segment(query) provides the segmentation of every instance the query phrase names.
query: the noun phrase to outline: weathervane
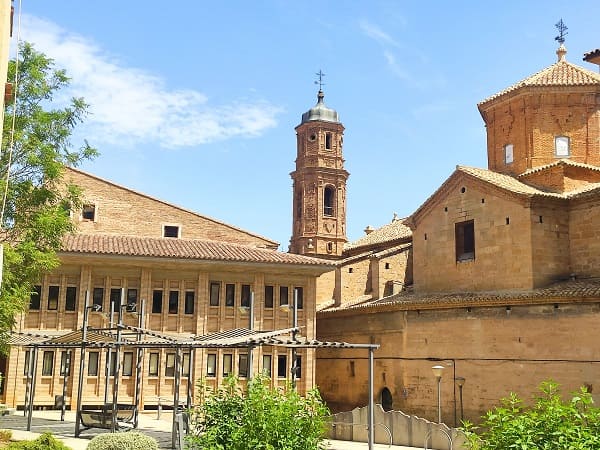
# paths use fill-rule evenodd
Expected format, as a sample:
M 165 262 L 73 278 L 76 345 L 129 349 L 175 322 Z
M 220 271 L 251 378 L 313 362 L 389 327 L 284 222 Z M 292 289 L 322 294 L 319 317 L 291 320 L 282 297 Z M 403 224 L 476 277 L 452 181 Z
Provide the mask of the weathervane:
M 319 85 L 319 90 L 322 91 L 322 86 L 326 85 L 325 84 L 323 81 L 323 77 L 326 75 L 322 72 L 322 70 L 315 74 L 319 77 L 318 81 L 314 81 L 314 83 Z
M 567 32 L 568 29 L 561 18 L 559 22 L 555 24 L 555 26 L 558 30 L 559 31 L 559 35 L 555 37 L 555 40 L 559 42 L 562 45 L 565 41 L 565 37 L 568 33 Z

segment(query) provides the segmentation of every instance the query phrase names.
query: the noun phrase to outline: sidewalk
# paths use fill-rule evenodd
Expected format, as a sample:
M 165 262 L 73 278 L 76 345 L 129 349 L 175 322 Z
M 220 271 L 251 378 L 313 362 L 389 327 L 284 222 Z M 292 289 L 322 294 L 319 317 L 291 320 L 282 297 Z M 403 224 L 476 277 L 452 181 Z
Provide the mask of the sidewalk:
M 60 421 L 60 411 L 33 411 L 31 432 L 25 431 L 27 420 L 22 411 L 18 411 L 15 415 L 0 416 L 0 429 L 10 429 L 15 440 L 35 439 L 39 434 L 48 431 L 61 440 L 73 450 L 85 450 L 91 437 L 106 431 L 95 429 L 87 430 L 83 432 L 80 438 L 74 438 L 75 420 L 75 413 L 67 410 L 64 423 Z M 160 449 L 171 449 L 171 437 L 172 417 L 170 411 L 164 411 L 158 420 L 156 412 L 145 412 L 140 414 L 138 430 L 157 439 Z M 342 441 L 329 441 L 328 450 L 368 450 L 368 443 Z M 419 450 L 413 447 L 391 446 L 381 444 L 374 444 L 374 450 Z

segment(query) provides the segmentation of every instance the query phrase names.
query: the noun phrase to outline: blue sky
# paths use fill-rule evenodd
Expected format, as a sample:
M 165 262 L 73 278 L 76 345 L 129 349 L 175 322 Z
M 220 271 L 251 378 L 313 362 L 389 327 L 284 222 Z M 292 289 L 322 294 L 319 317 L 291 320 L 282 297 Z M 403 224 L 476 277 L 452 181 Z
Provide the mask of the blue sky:
M 595 71 L 598 67 L 582 62 L 583 53 L 600 47 L 597 20 L 600 4 L 596 1 L 541 1 L 465 2 L 281 0 L 248 1 L 66 0 L 22 0 L 20 36 L 57 61 L 73 79 L 68 95 L 84 96 L 92 112 L 73 140 L 76 146 L 86 137 L 102 154 L 81 168 L 112 181 L 276 240 L 287 250 L 291 229 L 291 178 L 296 152 L 295 128 L 303 113 L 316 103 L 315 73 L 322 69 L 325 74 L 325 104 L 337 110 L 345 127 L 344 152 L 348 172 L 348 238 L 355 241 L 367 225 L 377 227 L 391 221 L 394 212 L 407 217 L 451 174 L 457 164 L 487 167 L 485 129 L 476 105 L 479 101 L 556 62 L 555 24 L 561 17 L 568 27 L 567 60 Z

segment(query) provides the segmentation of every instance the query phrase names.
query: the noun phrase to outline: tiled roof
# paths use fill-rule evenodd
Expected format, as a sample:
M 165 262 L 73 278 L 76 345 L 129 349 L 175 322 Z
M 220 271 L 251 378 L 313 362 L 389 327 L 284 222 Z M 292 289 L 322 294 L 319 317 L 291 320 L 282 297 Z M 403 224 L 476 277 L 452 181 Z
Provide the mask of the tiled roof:
M 272 263 L 319 266 L 328 266 L 332 264 L 325 260 L 280 252 L 273 250 L 213 241 L 166 238 L 154 238 L 113 235 L 72 234 L 64 237 L 61 253 L 68 253 L 109 255 L 166 258 L 173 258 L 189 260 L 224 261 L 239 262 Z
M 374 230 L 366 235 L 353 242 L 345 244 L 344 249 L 345 251 L 378 244 L 409 238 L 412 236 L 412 230 L 405 224 L 403 219 L 394 218 L 392 222 Z
M 518 178 L 524 177 L 529 175 L 543 171 L 561 165 L 585 169 L 593 171 L 600 172 L 600 167 L 592 165 L 581 163 L 576 162 L 569 159 L 561 159 L 545 165 L 536 167 L 529 169 L 518 176 Z
M 335 308 L 324 309 L 317 314 L 329 314 L 340 311 L 385 310 L 390 308 L 404 310 L 418 310 L 460 307 L 495 306 L 501 305 L 510 306 L 524 304 L 566 303 L 576 301 L 590 301 L 597 302 L 600 298 L 600 279 L 595 278 L 584 280 L 572 280 L 559 282 L 544 288 L 540 288 L 524 291 L 469 292 L 455 293 L 415 293 L 407 291 L 384 298 L 361 304 L 345 304 Z
M 479 107 L 490 101 L 525 87 L 545 87 L 584 86 L 595 85 L 600 86 L 600 74 L 594 72 L 563 60 L 562 60 L 534 74 L 491 96 L 479 103 Z
M 561 198 L 562 196 L 558 194 L 547 192 L 537 189 L 519 181 L 514 177 L 485 169 L 463 166 L 457 166 L 457 171 L 461 172 L 514 193 L 530 196 L 537 196 L 535 195 Z

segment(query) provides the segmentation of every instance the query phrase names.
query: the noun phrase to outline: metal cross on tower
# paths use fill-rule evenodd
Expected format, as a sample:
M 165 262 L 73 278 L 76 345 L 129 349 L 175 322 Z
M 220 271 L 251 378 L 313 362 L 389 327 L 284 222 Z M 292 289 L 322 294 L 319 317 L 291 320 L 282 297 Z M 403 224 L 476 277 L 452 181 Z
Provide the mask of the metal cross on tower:
M 315 81 L 314 83 L 319 85 L 319 89 L 321 92 L 323 86 L 326 84 L 323 82 L 323 78 L 325 75 L 322 71 L 322 70 L 315 74 L 319 77 L 318 81 Z
M 555 37 L 555 40 L 559 42 L 562 45 L 565 41 L 565 37 L 568 33 L 567 34 L 568 27 L 566 26 L 561 18 L 559 22 L 555 24 L 555 26 L 558 30 L 559 31 L 559 35 Z

